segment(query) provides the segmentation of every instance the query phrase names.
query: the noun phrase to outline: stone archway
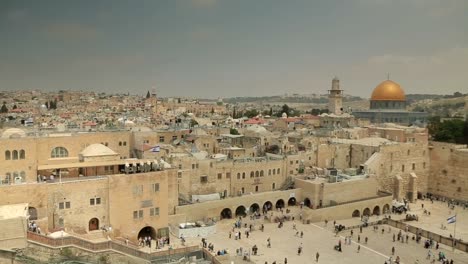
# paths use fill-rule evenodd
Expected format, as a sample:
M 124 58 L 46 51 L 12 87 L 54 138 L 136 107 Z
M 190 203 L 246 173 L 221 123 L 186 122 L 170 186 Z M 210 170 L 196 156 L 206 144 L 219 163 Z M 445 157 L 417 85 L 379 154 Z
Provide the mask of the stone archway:
M 222 220 L 223 219 L 231 219 L 232 217 L 232 213 L 231 209 L 227 208 L 224 208 L 221 212 L 220 216 Z
M 90 218 L 89 225 L 89 229 L 87 230 L 91 231 L 98 230 L 99 228 L 99 222 L 98 218 L 92 218 L 91 220 Z
M 28 207 L 28 213 L 30 217 L 29 216 L 29 220 L 36 220 L 38 219 L 37 210 L 35 207 Z
M 249 212 L 252 213 L 259 212 L 260 210 L 260 206 L 256 203 L 255 203 L 251 205 L 250 208 Z
M 139 231 L 137 239 L 138 238 L 144 238 L 149 236 L 150 237 L 153 239 L 156 239 L 156 232 L 154 228 L 150 226 L 145 226 L 147 227 L 144 227 Z
M 278 208 L 283 208 L 285 207 L 285 203 L 283 199 L 279 199 L 276 203 L 275 207 Z
M 362 215 L 365 216 L 370 216 L 370 209 L 369 208 L 365 208 L 363 211 Z
M 288 206 L 295 206 L 296 204 L 296 198 L 292 197 L 290 198 L 289 198 L 288 202 Z
M 311 208 L 312 207 L 312 203 L 310 199 L 309 198 L 305 198 L 304 201 L 304 205 L 307 207 Z
M 270 201 L 266 201 L 268 202 L 265 202 L 263 206 L 263 210 L 266 211 L 272 210 L 273 206 L 271 202 Z
M 380 215 L 380 207 L 379 206 L 375 206 L 373 210 L 373 213 L 371 214 L 376 215 Z
M 360 217 L 360 211 L 356 209 L 356 210 L 353 211 L 352 216 L 353 217 Z
M 245 207 L 241 205 L 242 206 L 238 206 L 235 212 L 235 216 L 237 217 L 240 216 L 245 217 L 246 215 L 246 209 Z
M 390 213 L 390 208 L 389 204 L 385 204 L 383 207 L 383 213 L 385 214 L 386 213 Z

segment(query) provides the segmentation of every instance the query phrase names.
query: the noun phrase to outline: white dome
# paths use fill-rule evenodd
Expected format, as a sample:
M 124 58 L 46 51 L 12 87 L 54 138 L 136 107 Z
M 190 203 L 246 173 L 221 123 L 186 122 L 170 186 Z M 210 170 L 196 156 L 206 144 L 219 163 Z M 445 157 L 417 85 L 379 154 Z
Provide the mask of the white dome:
M 7 129 L 3 132 L 1 137 L 4 138 L 18 138 L 25 137 L 26 135 L 25 131 L 21 130 L 23 129 L 15 128 L 9 128 L 11 129 Z

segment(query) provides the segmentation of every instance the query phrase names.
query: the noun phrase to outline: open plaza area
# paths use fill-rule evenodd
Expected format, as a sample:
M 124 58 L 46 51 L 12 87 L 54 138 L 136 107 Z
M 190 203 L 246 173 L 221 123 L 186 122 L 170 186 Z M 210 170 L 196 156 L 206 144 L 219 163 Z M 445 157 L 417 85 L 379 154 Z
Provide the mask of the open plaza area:
M 384 263 L 392 257 L 393 263 L 399 257 L 401 263 L 434 263 L 439 263 L 438 258 L 439 252 L 443 252 L 446 257 L 454 263 L 468 263 L 468 253 L 453 249 L 447 245 L 440 244 L 437 250 L 435 242 L 432 248 L 427 249 L 423 246 L 426 240 L 424 236 L 418 244 L 413 238 L 414 234 L 408 233 L 409 239 L 403 242 L 393 239 L 401 231 L 404 238 L 407 234 L 404 230 L 395 228 L 388 225 L 379 225 L 375 231 L 373 225 L 362 229 L 362 234 L 359 228 L 349 229 L 339 232 L 338 237 L 334 231 L 333 219 L 328 220 L 328 225 L 324 222 L 307 224 L 299 220 L 301 210 L 296 206 L 287 208 L 291 209 L 290 215 L 295 215 L 295 221 L 285 221 L 282 227 L 278 227 L 279 223 L 271 223 L 262 219 L 253 220 L 248 216 L 242 219 L 242 227 L 233 229 L 236 219 L 223 220 L 217 223 L 217 233 L 206 237 L 206 243 L 214 245 L 214 252 L 221 250 L 227 250 L 230 256 L 222 258 L 222 263 L 248 263 L 241 258 L 239 251 L 242 247 L 242 255 L 250 255 L 250 261 L 256 263 L 285 263 L 286 258 L 288 263 L 316 263 L 317 252 L 319 255 L 318 263 Z M 447 215 L 457 213 L 457 239 L 467 240 L 468 220 L 468 211 L 461 206 L 457 206 L 449 212 L 447 204 L 443 202 L 424 200 L 410 205 L 411 210 L 407 214 L 417 214 L 420 221 L 409 221 L 404 223 L 448 237 L 453 234 L 454 224 L 447 224 Z M 360 218 L 351 218 L 344 220 L 336 221 L 336 223 L 346 226 L 355 226 L 361 223 Z M 200 244 L 201 238 L 187 238 L 187 244 Z M 390 214 L 391 219 L 403 219 L 406 214 Z M 382 220 L 383 216 L 373 216 L 369 218 L 370 223 Z M 333 248 L 341 242 L 342 246 L 342 253 Z M 430 216 L 424 213 L 421 204 L 424 204 L 424 208 L 431 212 Z M 234 232 L 241 232 L 241 238 L 236 240 Z M 252 249 L 255 245 L 258 249 L 258 253 L 254 256 Z M 246 231 L 250 229 L 251 224 L 253 228 L 247 238 Z M 280 211 L 273 211 L 273 215 L 282 215 Z M 298 247 L 302 247 L 302 253 L 298 255 Z M 448 229 L 441 230 L 442 223 Z M 260 230 L 263 223 L 264 231 Z M 267 246 L 269 239 L 271 247 Z M 347 238 L 351 236 L 350 243 Z

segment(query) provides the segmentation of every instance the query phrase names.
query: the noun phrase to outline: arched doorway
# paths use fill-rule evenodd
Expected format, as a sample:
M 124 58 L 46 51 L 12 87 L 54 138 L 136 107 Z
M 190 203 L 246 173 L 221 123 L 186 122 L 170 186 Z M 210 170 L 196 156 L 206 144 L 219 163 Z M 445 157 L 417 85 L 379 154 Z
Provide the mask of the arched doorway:
M 252 213 L 259 212 L 260 208 L 260 206 L 256 203 L 252 204 L 250 207 L 250 211 L 249 209 L 250 213 Z
M 383 213 L 385 214 L 386 213 L 390 213 L 390 206 L 387 204 L 386 203 L 383 207 Z
M 373 215 L 380 215 L 380 207 L 379 206 L 375 206 L 373 210 Z
M 150 237 L 153 239 L 156 239 L 156 232 L 154 228 L 150 226 L 146 226 L 139 231 L 138 236 L 138 240 L 141 236 L 141 238 Z
M 232 217 L 232 211 L 228 208 L 224 208 L 221 212 L 221 219 L 231 219 Z
M 239 216 L 245 217 L 246 215 L 246 208 L 244 206 L 241 206 L 237 207 L 237 208 L 235 212 L 236 217 Z
M 37 213 L 37 209 L 34 207 L 28 207 L 28 213 L 30 217 L 29 216 L 29 220 L 37 220 L 38 218 Z
M 311 200 L 309 198 L 305 198 L 304 200 L 304 204 L 305 206 L 310 208 L 312 205 Z
M 354 210 L 352 214 L 352 217 L 360 217 L 360 211 L 358 210 Z
M 265 202 L 263 206 L 263 210 L 266 211 L 272 210 L 272 203 L 270 201 L 266 201 L 268 202 Z
M 92 218 L 89 222 L 89 231 L 91 231 L 98 230 L 99 228 L 99 220 L 96 218 Z
M 276 208 L 284 208 L 285 206 L 284 200 L 280 199 L 276 202 Z
M 289 198 L 288 202 L 288 206 L 295 206 L 296 204 L 296 199 L 294 197 L 290 197 L 292 198 Z
M 365 208 L 363 211 L 363 216 L 370 216 L 370 209 L 369 208 Z

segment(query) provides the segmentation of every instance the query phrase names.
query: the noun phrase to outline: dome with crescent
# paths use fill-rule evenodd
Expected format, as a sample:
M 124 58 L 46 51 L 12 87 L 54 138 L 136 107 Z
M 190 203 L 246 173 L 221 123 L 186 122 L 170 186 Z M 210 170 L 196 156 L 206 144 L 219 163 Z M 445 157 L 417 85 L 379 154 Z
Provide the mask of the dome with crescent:
M 390 80 L 386 80 L 378 85 L 373 91 L 371 96 L 371 100 L 376 101 L 406 101 L 406 97 L 404 91 L 399 84 L 395 82 Z

